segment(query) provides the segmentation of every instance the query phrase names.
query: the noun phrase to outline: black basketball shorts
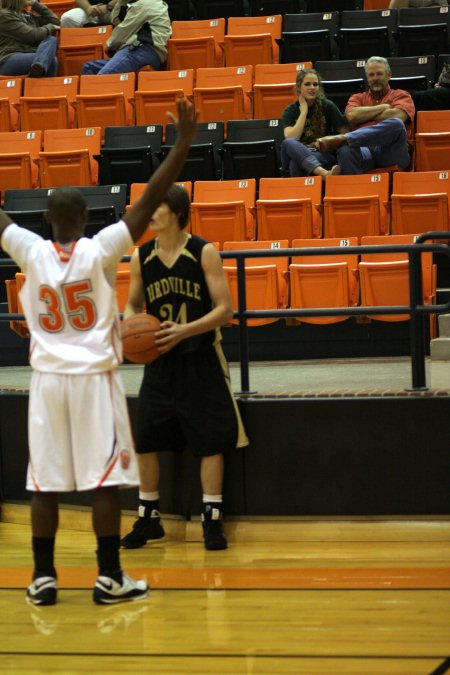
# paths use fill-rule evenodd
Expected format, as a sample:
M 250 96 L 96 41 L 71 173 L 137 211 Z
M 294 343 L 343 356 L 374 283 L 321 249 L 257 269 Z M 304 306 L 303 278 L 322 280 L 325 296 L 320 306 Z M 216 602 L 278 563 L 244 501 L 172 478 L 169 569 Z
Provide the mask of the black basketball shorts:
M 187 448 L 196 456 L 202 457 L 223 453 L 248 444 L 235 400 L 230 387 L 228 368 L 220 344 L 203 351 L 190 353 L 169 353 L 145 367 L 145 371 L 139 394 L 134 428 L 136 453 L 168 451 L 181 451 Z

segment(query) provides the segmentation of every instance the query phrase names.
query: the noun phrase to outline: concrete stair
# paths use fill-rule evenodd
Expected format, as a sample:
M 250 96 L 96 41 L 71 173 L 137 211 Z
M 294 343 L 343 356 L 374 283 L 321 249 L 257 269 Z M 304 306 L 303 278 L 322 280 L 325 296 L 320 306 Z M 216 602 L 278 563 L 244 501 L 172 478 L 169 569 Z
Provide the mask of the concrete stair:
M 430 372 L 432 388 L 450 388 L 450 314 L 443 314 L 438 317 L 439 325 L 439 337 L 431 340 L 430 347 L 431 367 Z

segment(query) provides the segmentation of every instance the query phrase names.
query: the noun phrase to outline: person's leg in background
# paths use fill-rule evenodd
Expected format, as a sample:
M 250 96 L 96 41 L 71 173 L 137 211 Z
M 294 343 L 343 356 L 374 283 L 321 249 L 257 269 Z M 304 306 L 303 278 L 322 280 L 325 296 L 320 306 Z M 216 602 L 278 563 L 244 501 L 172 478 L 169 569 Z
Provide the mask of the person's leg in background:
M 223 494 L 224 459 L 222 454 L 214 454 L 216 455 L 202 457 L 200 473 L 203 495 L 202 499 L 203 503 L 203 508 L 201 517 L 204 536 L 205 548 L 208 550 L 222 550 L 228 548 L 228 543 L 224 533 L 222 525 L 223 509 Z
M 406 128 L 402 120 L 395 118 L 390 118 L 373 125 L 369 125 L 341 135 L 325 137 L 319 140 L 320 148 L 326 150 L 330 147 L 337 152 L 338 162 L 341 167 L 343 174 L 359 174 L 377 167 L 384 167 L 395 163 L 405 168 L 409 166 L 410 160 L 408 148 Z
M 136 72 L 146 65 L 152 66 L 157 71 L 161 66 L 161 61 L 156 51 L 150 46 L 143 44 L 135 48 L 128 46 L 123 48 L 117 52 L 109 59 L 108 59 L 96 74 L 107 74 L 117 73 Z M 85 71 L 85 67 L 92 63 L 100 63 L 101 60 L 94 62 L 89 62 L 83 66 L 82 74 L 95 74 Z
M 159 488 L 160 470 L 158 453 L 154 452 L 140 453 L 136 455 L 138 463 L 140 481 L 139 492 L 138 518 L 134 524 L 132 530 L 122 538 L 121 545 L 126 548 L 138 548 L 146 544 L 148 540 L 156 540 L 165 536 L 165 532 L 161 524 L 159 506 Z
M 33 63 L 30 69 L 30 76 L 41 77 L 39 76 L 53 77 L 57 75 L 58 65 L 56 54 L 58 47 L 58 43 L 57 38 L 53 36 L 49 36 L 38 45 Z
M 332 153 L 322 153 L 314 150 L 303 144 L 295 139 L 290 138 L 283 141 L 281 147 L 282 168 L 292 177 L 315 175 L 328 175 L 337 163 L 336 158 Z M 335 174 L 338 171 L 334 170 Z

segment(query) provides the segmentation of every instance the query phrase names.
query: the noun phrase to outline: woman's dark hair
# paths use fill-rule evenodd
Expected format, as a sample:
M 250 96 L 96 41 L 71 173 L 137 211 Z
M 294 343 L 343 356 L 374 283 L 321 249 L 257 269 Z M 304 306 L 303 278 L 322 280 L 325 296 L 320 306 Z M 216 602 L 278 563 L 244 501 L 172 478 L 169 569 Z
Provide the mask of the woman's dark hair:
M 173 184 L 169 189 L 164 198 L 163 203 L 167 204 L 171 211 L 177 215 L 179 223 L 180 229 L 183 229 L 188 224 L 190 208 L 190 200 L 187 191 L 179 185 Z
M 295 88 L 297 94 L 304 79 L 308 75 L 312 75 L 316 76 L 318 80 L 319 86 L 318 98 L 324 98 L 325 96 L 322 84 L 322 79 L 318 71 L 312 68 L 308 68 L 301 70 L 299 70 L 296 77 Z

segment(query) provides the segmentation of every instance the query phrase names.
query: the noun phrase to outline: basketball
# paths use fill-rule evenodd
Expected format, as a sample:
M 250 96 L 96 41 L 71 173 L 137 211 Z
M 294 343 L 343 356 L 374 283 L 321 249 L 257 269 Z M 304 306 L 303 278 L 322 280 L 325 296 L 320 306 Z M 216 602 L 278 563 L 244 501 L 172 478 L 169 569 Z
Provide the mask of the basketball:
M 155 344 L 155 333 L 160 330 L 161 323 L 157 317 L 144 313 L 140 313 L 132 316 L 122 321 L 121 328 L 121 337 L 124 357 L 128 360 L 134 363 L 144 364 L 156 360 L 161 354 L 158 350 Z

